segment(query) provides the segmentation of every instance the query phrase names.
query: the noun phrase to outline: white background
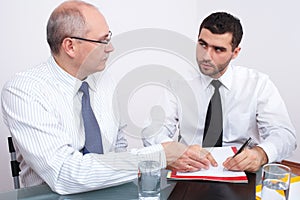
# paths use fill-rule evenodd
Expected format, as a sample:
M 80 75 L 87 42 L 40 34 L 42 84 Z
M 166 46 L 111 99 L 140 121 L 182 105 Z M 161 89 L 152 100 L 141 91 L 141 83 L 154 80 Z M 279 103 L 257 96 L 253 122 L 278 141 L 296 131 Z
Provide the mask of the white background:
M 198 28 L 202 19 L 212 12 L 217 11 L 226 11 L 241 18 L 244 30 L 244 36 L 242 42 L 242 51 L 234 63 L 257 69 L 269 75 L 276 85 L 285 101 L 296 130 L 300 131 L 300 121 L 299 116 L 300 110 L 299 101 L 300 97 L 299 86 L 296 91 L 299 70 L 300 36 L 300 29 L 299 22 L 300 16 L 298 2 L 294 0 L 287 1 L 261 0 L 244 1 L 234 0 L 216 0 L 212 1 L 196 0 L 181 1 L 177 0 L 153 0 L 149 1 L 133 0 L 106 0 L 98 1 L 90 1 L 98 7 L 105 16 L 114 35 L 141 28 L 157 28 L 175 31 L 195 40 L 198 33 Z M 0 4 L 0 23 L 1 27 L 0 36 L 1 67 L 0 82 L 0 87 L 17 72 L 22 71 L 36 65 L 45 60 L 51 55 L 46 40 L 46 24 L 52 10 L 62 1 L 56 0 L 39 1 L 33 0 L 20 1 L 12 0 L 2 0 Z M 9 133 L 1 118 L 0 127 L 0 148 L 1 152 L 0 163 L 0 191 L 12 189 L 12 180 L 10 176 L 9 157 L 6 139 Z M 300 163 L 300 152 L 299 147 L 294 154 L 288 159 Z M 131 140 L 130 147 L 141 145 L 135 140 Z M 140 56 L 131 60 L 134 67 L 134 62 L 139 62 Z M 126 65 L 119 70 L 126 70 Z M 298 136 L 298 145 L 300 140 Z

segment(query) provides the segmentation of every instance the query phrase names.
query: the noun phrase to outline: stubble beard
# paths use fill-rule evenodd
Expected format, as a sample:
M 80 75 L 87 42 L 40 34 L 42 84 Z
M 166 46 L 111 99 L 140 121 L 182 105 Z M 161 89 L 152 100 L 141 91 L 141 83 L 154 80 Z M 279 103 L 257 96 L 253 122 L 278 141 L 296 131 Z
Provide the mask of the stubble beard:
M 213 78 L 218 78 L 222 75 L 223 75 L 227 68 L 232 58 L 232 57 L 229 59 L 224 63 L 217 66 L 210 61 L 206 60 L 198 60 L 197 58 L 198 65 L 201 73 L 207 76 L 209 76 Z M 205 65 L 206 67 L 202 66 Z M 204 69 L 207 68 L 209 69 Z

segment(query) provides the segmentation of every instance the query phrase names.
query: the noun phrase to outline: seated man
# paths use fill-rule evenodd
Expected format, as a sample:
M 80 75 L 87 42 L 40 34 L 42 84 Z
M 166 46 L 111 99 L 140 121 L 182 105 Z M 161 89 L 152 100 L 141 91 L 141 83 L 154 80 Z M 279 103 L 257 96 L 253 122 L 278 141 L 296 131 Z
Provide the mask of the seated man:
M 145 148 L 131 150 L 127 152 L 127 141 L 124 136 L 123 129 L 125 125 L 120 121 L 113 103 L 113 83 L 107 72 L 96 73 L 104 70 L 109 53 L 113 51 L 113 47 L 110 42 L 111 33 L 105 19 L 96 7 L 81 1 L 67 1 L 58 6 L 51 15 L 47 25 L 47 38 L 51 51 L 52 56 L 44 63 L 25 72 L 19 73 L 2 88 L 2 104 L 4 120 L 12 135 L 14 144 L 16 148 L 17 159 L 20 163 L 22 184 L 26 187 L 47 183 L 52 190 L 60 194 L 67 194 L 83 192 L 111 186 L 130 181 L 137 177 L 137 165 L 139 160 L 149 159 L 161 156 L 161 166 L 184 170 L 188 163 L 193 171 L 207 166 L 214 160 L 208 155 L 200 158 L 201 149 L 199 145 L 187 147 L 179 143 L 169 142 Z
M 204 147 L 225 146 L 241 146 L 250 136 L 253 140 L 252 148 L 247 148 L 237 156 L 228 158 L 223 164 L 226 169 L 255 172 L 265 163 L 279 161 L 289 156 L 296 147 L 296 135 L 295 130 L 291 122 L 285 105 L 278 91 L 268 76 L 255 70 L 230 64 L 231 60 L 237 57 L 241 49 L 239 45 L 242 38 L 243 32 L 240 20 L 230 14 L 222 12 L 216 12 L 205 18 L 200 27 L 196 54 L 200 73 L 186 80 L 186 85 L 177 80 L 170 80 L 170 90 L 173 94 L 166 94 L 162 103 L 166 118 L 157 120 L 154 113 L 151 123 L 143 130 L 144 142 L 145 146 L 173 140 L 179 126 L 179 141 L 187 145 L 198 144 Z M 187 88 L 191 88 L 193 95 L 186 95 Z

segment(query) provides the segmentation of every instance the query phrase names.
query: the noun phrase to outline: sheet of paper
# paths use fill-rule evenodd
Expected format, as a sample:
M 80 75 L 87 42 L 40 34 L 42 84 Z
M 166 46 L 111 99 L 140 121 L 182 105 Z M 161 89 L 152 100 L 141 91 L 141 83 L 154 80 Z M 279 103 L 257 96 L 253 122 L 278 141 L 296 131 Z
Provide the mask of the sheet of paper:
M 224 177 L 228 177 L 245 176 L 245 173 L 243 172 L 237 172 L 231 171 L 224 169 L 223 165 L 222 164 L 227 158 L 235 154 L 232 148 L 233 147 L 215 147 L 213 148 L 209 148 L 207 149 L 212 155 L 215 159 L 217 161 L 218 165 L 217 167 L 209 166 L 211 167 L 207 170 L 202 169 L 202 170 L 194 172 L 187 172 L 183 173 L 177 172 L 177 175 L 188 176 L 205 176 Z
M 173 171 L 168 173 L 167 177 L 171 179 L 190 180 L 208 180 L 212 181 L 229 182 L 242 183 L 246 183 L 248 182 L 247 175 L 243 172 L 230 171 L 223 168 L 223 162 L 229 157 L 233 155 L 237 151 L 235 147 L 213 147 L 215 148 L 211 148 L 207 149 L 212 155 L 215 159 L 217 161 L 218 165 L 217 167 L 209 166 L 211 167 L 207 170 L 202 169 L 202 170 L 194 172 L 179 172 Z

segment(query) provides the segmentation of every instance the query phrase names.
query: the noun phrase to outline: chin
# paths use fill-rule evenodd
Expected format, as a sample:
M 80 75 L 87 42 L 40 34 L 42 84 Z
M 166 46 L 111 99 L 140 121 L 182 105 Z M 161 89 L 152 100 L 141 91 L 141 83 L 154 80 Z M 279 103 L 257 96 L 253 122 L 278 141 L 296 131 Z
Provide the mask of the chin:
M 99 72 L 104 70 L 106 67 L 106 65 L 101 65 L 97 67 L 97 71 Z
M 200 68 L 200 72 L 205 75 L 209 76 L 211 74 L 210 70 L 206 70 L 202 68 Z

